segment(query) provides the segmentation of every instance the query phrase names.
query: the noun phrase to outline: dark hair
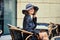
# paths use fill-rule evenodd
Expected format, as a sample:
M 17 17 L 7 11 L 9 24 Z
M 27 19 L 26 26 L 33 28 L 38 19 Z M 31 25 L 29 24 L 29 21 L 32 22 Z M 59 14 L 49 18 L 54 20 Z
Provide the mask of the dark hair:
M 24 11 L 26 10 L 22 11 L 24 15 L 25 13 L 25 15 L 29 14 L 28 11 Z M 36 13 L 35 9 L 34 12 L 32 15 L 35 15 Z

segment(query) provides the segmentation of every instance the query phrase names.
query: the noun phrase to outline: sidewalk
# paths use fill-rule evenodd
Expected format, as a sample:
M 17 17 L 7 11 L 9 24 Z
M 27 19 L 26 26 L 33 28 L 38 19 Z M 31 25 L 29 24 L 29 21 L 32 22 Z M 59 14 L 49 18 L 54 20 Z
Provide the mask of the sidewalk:
M 3 36 L 2 37 L 1 35 L 0 40 L 12 40 L 10 35 L 5 35 Z

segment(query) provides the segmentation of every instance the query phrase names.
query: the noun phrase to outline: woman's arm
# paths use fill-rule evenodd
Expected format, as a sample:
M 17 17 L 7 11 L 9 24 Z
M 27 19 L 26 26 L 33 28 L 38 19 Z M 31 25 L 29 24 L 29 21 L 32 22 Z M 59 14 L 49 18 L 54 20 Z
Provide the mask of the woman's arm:
M 37 19 L 36 15 L 33 15 L 33 21 L 35 25 L 36 28 L 37 25 Z

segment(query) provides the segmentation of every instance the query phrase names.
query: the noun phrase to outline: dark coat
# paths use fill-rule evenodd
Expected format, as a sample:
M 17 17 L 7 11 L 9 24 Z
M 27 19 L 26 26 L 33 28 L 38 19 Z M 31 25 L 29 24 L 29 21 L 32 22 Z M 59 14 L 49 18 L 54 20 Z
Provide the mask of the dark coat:
M 23 29 L 24 29 L 31 32 L 31 31 L 35 29 L 37 24 L 36 25 L 37 18 L 36 17 L 32 19 L 31 20 L 31 16 L 29 15 L 25 15 L 23 22 Z

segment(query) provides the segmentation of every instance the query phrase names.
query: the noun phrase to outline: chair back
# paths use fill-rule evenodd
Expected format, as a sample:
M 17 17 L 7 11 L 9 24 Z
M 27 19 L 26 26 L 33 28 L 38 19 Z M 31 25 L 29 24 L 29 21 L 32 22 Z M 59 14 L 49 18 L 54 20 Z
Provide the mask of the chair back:
M 18 28 L 9 24 L 8 25 L 10 32 L 12 39 L 13 40 L 31 40 L 28 38 L 32 37 L 33 33 L 31 32 L 29 32 L 25 30 Z M 24 37 L 24 36 L 22 35 L 27 34 L 29 35 L 25 38 Z
M 22 35 L 20 30 L 15 30 L 19 28 L 16 27 L 11 25 L 7 25 L 9 26 L 10 33 L 12 38 L 12 40 L 22 40 Z

